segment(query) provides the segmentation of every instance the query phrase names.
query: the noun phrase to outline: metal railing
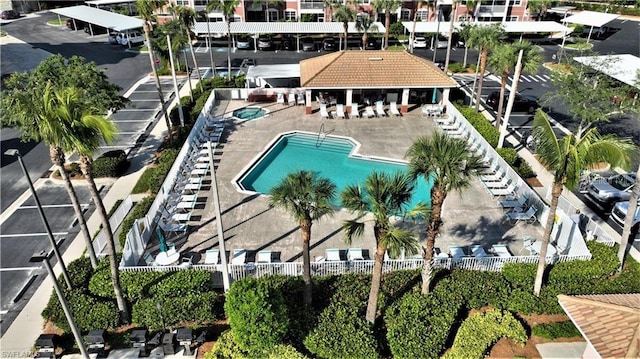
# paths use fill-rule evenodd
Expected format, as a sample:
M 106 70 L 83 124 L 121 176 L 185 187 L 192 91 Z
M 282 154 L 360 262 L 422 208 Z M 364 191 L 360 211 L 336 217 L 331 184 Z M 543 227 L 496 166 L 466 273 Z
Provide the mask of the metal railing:
M 117 229 L 122 223 L 124 219 L 129 212 L 133 206 L 133 201 L 131 196 L 127 196 L 121 203 L 116 210 L 109 219 L 110 224 L 113 232 L 115 233 Z M 109 254 L 103 252 L 107 245 L 107 238 L 105 232 L 103 228 L 101 228 L 98 234 L 93 241 L 93 247 L 97 257 L 101 259 Z
M 589 218 L 589 222 L 587 223 L 586 230 L 587 234 L 585 240 L 595 240 L 604 244 L 610 247 L 612 247 L 618 242 L 595 221 L 591 218 Z M 563 196 L 560 196 L 558 202 L 558 209 L 562 210 L 568 214 L 574 213 L 579 209 L 575 206 L 567 199 Z M 547 194 L 547 198 L 551 199 L 550 198 L 551 194 L 550 189 Z

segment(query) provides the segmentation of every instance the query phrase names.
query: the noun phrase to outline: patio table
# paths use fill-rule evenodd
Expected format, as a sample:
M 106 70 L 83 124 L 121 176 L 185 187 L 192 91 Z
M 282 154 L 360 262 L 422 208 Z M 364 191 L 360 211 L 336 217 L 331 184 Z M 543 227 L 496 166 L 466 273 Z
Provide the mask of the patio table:
M 159 265 L 164 265 L 164 266 L 173 264 L 173 263 L 177 262 L 180 257 L 180 253 L 176 252 L 169 255 L 168 252 L 161 252 L 156 256 L 155 262 Z

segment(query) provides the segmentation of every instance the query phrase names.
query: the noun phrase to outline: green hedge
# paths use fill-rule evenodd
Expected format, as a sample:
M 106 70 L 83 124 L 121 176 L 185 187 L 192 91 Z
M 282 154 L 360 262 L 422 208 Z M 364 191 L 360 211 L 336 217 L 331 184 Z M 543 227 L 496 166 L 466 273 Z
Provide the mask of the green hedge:
M 182 323 L 187 322 L 191 325 L 213 322 L 220 317 L 222 304 L 222 300 L 217 292 L 206 292 L 168 297 L 158 297 L 139 300 L 132 307 L 132 320 L 136 325 L 141 326 L 158 329 L 162 328 L 163 324 L 169 327 L 174 327 Z M 161 304 L 162 320 L 160 317 L 157 304 Z
M 504 147 L 502 148 L 497 148 L 496 151 L 510 166 L 513 166 L 516 162 L 518 160 L 519 156 L 517 152 L 514 148 L 508 148 Z
M 204 354 L 204 359 L 252 359 L 257 357 L 242 350 L 238 344 L 234 341 L 233 332 L 229 330 L 221 334 L 214 345 L 211 351 Z M 306 359 L 307 357 L 299 352 L 293 347 L 289 345 L 277 344 L 269 352 L 264 354 L 263 359 Z
M 466 106 L 455 105 L 460 112 L 470 123 L 487 141 L 492 147 L 496 148 L 498 143 L 499 137 L 499 132 L 482 114 L 477 112 L 474 108 L 470 108 Z
M 180 150 L 173 148 L 167 148 L 160 155 L 155 166 L 147 168 L 143 173 L 131 192 L 133 193 L 143 193 L 147 192 L 154 193 L 158 193 Z
M 126 237 L 129 231 L 133 226 L 136 220 L 145 216 L 149 210 L 156 196 L 152 195 L 153 196 L 146 197 L 136 204 L 134 207 L 123 221 L 120 228 L 120 232 L 118 237 L 119 243 L 121 248 L 124 248 L 126 241 Z
M 101 177 L 120 177 L 127 171 L 129 164 L 126 153 L 122 150 L 114 150 L 105 153 L 93 161 L 92 167 L 94 177 L 98 178 Z
M 567 338 L 581 337 L 581 333 L 579 331 L 571 321 L 562 322 L 543 324 L 537 325 L 532 328 L 532 334 L 536 336 L 548 339 Z

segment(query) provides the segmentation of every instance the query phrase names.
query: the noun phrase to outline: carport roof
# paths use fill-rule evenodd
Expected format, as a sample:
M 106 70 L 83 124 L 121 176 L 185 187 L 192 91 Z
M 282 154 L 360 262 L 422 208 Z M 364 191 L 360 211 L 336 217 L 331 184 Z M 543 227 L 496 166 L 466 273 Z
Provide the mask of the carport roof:
M 604 13 L 588 11 L 583 11 L 574 15 L 570 16 L 563 20 L 563 22 L 568 23 L 580 24 L 586 26 L 601 27 L 619 17 L 621 15 L 609 13 Z
M 472 23 L 466 22 L 454 22 L 454 28 L 456 31 L 461 28 L 464 24 L 483 26 L 488 26 L 494 24 L 502 24 L 502 25 L 506 33 L 525 33 L 554 32 L 565 32 L 570 33 L 572 29 L 553 21 L 519 21 L 515 22 L 476 22 Z M 436 33 L 438 30 L 438 22 L 416 22 L 416 33 Z M 440 22 L 439 32 L 448 32 L 449 22 Z M 405 29 L 410 32 L 413 30 L 413 22 L 403 22 Z
M 246 78 L 295 78 L 300 77 L 300 64 L 276 64 L 274 65 L 266 65 L 250 66 L 247 71 Z
M 619 81 L 640 89 L 640 80 L 638 77 L 638 73 L 640 73 L 640 58 L 629 54 L 623 54 L 619 55 L 608 55 L 596 56 L 574 57 L 574 60 L 612 77 Z
M 300 61 L 300 82 L 302 87 L 318 89 L 325 89 L 354 88 L 361 89 L 372 88 L 376 89 L 387 88 L 452 88 L 457 86 L 456 82 L 435 66 L 432 62 L 403 51 L 341 51 Z
M 137 1 L 133 0 L 92 0 L 88 1 L 85 1 L 86 4 L 95 5 L 100 5 L 117 4 L 121 4 L 134 3 Z
M 76 19 L 93 24 L 118 31 L 123 31 L 140 28 L 143 26 L 143 20 L 136 18 L 107 11 L 96 8 L 82 5 L 64 8 L 52 9 L 51 11 L 62 16 Z
M 231 22 L 231 34 L 243 34 L 247 33 L 256 34 L 281 34 L 285 33 L 292 34 L 340 34 L 345 32 L 342 23 L 336 22 L 272 22 L 268 23 L 264 22 Z M 210 33 L 227 33 L 227 24 L 224 22 L 214 22 L 209 24 Z M 193 27 L 195 33 L 199 35 L 208 33 L 207 22 L 196 22 Z M 359 33 L 356 29 L 355 22 L 349 22 L 348 33 Z M 377 33 L 385 33 L 385 26 L 381 23 L 376 21 Z

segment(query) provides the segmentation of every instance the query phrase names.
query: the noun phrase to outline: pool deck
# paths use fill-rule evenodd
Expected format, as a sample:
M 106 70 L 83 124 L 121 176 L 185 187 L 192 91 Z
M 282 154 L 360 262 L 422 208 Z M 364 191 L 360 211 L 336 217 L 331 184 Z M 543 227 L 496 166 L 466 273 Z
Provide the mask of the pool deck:
M 436 124 L 430 119 L 420 116 L 420 107 L 401 117 L 342 119 L 322 120 L 317 111 L 310 115 L 305 115 L 303 106 L 284 106 L 274 103 L 258 104 L 271 111 L 266 118 L 242 122 L 228 122 L 221 142 L 216 151 L 216 158 L 220 161 L 216 172 L 220 199 L 226 247 L 227 252 L 242 248 L 248 251 L 247 261 L 254 261 L 255 253 L 260 250 L 270 250 L 282 261 L 301 261 L 301 238 L 298 225 L 284 211 L 269 207 L 267 196 L 240 193 L 232 182 L 278 134 L 297 130 L 301 131 L 318 132 L 322 123 L 326 133 L 353 138 L 361 144 L 359 154 L 399 159 L 403 159 L 407 149 L 417 137 L 430 134 L 438 130 Z M 436 247 L 447 253 L 447 246 L 482 244 L 487 251 L 492 244 L 500 243 L 508 245 L 513 255 L 518 255 L 522 247 L 521 239 L 525 237 L 541 238 L 543 230 L 539 224 L 532 225 L 523 223 L 512 225 L 507 222 L 503 211 L 497 205 L 497 201 L 487 194 L 479 180 L 473 179 L 472 186 L 461 193 L 450 193 L 444 204 L 442 232 L 436 241 Z M 173 239 L 179 252 L 192 255 L 194 263 L 203 263 L 206 249 L 219 247 L 215 214 L 210 186 L 205 186 L 199 193 L 200 206 L 193 210 L 188 235 Z M 351 245 L 345 243 L 341 222 L 355 217 L 346 210 L 339 210 L 331 217 L 324 218 L 312 225 L 311 254 L 312 258 L 325 255 L 325 249 L 330 248 L 346 249 L 350 247 L 362 248 L 365 255 L 371 258 L 375 244 L 371 226 L 367 226 L 363 238 L 354 240 Z M 214 116 L 230 117 L 233 110 L 251 104 L 244 101 L 218 101 Z M 147 250 L 153 254 L 157 253 L 158 242 L 154 237 Z M 424 242 L 424 226 L 418 226 L 419 241 Z M 208 175 L 204 183 L 211 183 Z

